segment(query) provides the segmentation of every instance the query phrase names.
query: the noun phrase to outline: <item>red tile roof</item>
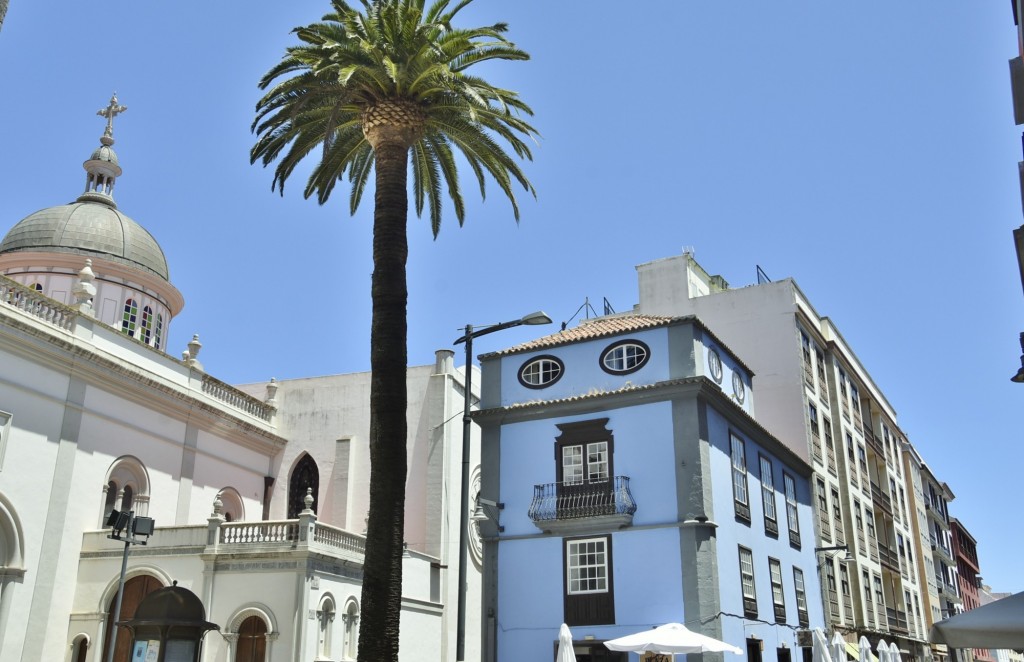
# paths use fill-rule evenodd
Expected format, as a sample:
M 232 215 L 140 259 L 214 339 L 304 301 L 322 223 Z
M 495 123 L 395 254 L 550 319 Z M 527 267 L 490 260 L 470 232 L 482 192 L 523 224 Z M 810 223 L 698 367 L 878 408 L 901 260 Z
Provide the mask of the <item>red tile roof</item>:
M 576 327 L 568 329 L 502 350 L 482 355 L 482 357 L 496 357 L 554 347 L 574 342 L 594 339 L 668 325 L 677 320 L 694 319 L 690 317 L 676 317 L 635 314 L 628 314 L 612 317 L 603 317 L 583 321 Z

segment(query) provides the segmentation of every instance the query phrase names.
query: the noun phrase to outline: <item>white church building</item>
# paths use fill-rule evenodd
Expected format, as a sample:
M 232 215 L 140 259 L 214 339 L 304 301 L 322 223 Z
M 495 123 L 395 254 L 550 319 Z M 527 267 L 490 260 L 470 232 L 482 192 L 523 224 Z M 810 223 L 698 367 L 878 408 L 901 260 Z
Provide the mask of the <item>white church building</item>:
M 180 357 L 165 353 L 168 330 L 185 299 L 170 281 L 167 260 L 155 238 L 117 207 L 112 193 L 121 171 L 113 146 L 113 118 L 125 109 L 114 99 L 100 113 L 108 120 L 101 144 L 85 162 L 86 189 L 73 203 L 45 208 L 14 224 L 0 243 L 0 660 L 106 661 L 112 621 L 130 618 L 144 595 L 175 582 L 197 594 L 218 630 L 205 635 L 201 660 L 224 662 L 346 660 L 355 659 L 369 478 L 369 375 L 365 373 L 231 386 L 204 372 L 196 337 Z M 455 660 L 463 371 L 454 368 L 452 351 L 441 350 L 432 364 L 408 369 L 409 469 L 400 651 L 402 660 Z M 131 548 L 121 617 L 112 619 L 124 545 L 107 537 L 106 518 L 114 508 L 155 519 L 156 529 L 146 544 Z M 480 547 L 471 534 L 466 659 L 479 658 Z M 114 660 L 128 660 L 130 635 L 120 630 Z

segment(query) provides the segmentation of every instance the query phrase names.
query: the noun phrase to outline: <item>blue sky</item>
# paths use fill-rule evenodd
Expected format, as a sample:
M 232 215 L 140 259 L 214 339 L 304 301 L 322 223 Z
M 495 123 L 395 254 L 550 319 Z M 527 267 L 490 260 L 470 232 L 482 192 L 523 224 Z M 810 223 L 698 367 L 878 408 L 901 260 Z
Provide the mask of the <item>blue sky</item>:
M 479 0 L 463 14 L 467 23 L 509 22 L 516 43 L 534 56 L 530 62 L 489 66 L 483 73 L 531 103 L 542 138 L 526 170 L 539 194 L 523 200 L 519 226 L 497 190 L 481 205 L 470 181 L 467 225 L 461 230 L 449 212 L 436 242 L 425 219 L 410 221 L 410 363 L 431 363 L 435 349 L 449 347 L 463 325 L 504 321 L 541 308 L 558 322 L 571 318 L 587 297 L 600 312 L 603 296 L 621 313 L 638 299 L 634 265 L 694 248 L 701 264 L 738 287 L 755 281 L 755 264 L 776 280 L 792 275 L 822 314 L 832 317 L 896 409 L 902 426 L 935 472 L 957 493 L 951 509 L 977 538 L 984 578 L 998 591 L 1024 591 L 1019 555 L 1024 543 L 1019 489 L 1024 388 L 1007 380 L 1017 368 L 1024 306 L 1010 232 L 1022 222 L 1016 163 L 1021 159 L 1020 132 L 1013 124 L 1007 61 L 1017 50 L 1009 2 L 752 2 Z M 37 209 L 71 201 L 85 186 L 81 163 L 98 143 L 104 121 L 95 115 L 115 90 L 129 110 L 115 122 L 116 146 L 124 172 L 114 193 L 121 209 L 152 231 L 169 257 L 172 280 L 186 297 L 186 310 L 173 322 L 169 347 L 176 353 L 199 332 L 204 365 L 216 376 L 234 383 L 366 370 L 368 361 L 371 204 L 350 218 L 343 186 L 325 207 L 301 198 L 304 175 L 298 171 L 282 197 L 270 192 L 271 172 L 247 163 L 258 80 L 292 42 L 290 28 L 318 19 L 327 6 L 319 2 L 264 3 L 13 0 L 0 34 L 0 126 L 5 127 L 0 225 L 6 228 Z M 477 342 L 483 353 L 529 338 L 536 330 L 516 329 Z

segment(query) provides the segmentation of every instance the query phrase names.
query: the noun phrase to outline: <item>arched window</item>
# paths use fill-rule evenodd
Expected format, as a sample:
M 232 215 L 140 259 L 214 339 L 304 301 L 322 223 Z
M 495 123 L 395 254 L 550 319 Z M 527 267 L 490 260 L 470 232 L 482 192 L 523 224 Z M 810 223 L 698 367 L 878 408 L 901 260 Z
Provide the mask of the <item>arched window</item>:
M 259 616 L 253 615 L 245 619 L 238 628 L 238 636 L 236 648 L 235 662 L 265 662 L 266 656 L 267 628 L 266 623 Z
M 72 662 L 86 662 L 89 648 L 89 639 L 87 634 L 80 633 L 73 639 L 72 646 L 72 651 L 71 658 Z
M 122 492 L 121 506 L 120 511 L 132 511 L 134 491 L 132 485 L 126 485 Z
M 333 599 L 328 595 L 323 598 L 317 613 L 319 624 L 318 657 L 324 659 L 331 659 L 331 634 L 335 617 L 335 607 Z
M 117 484 L 113 481 L 108 481 L 106 489 L 105 502 L 102 520 L 105 524 L 110 514 L 114 509 L 118 493 L 119 492 Z
M 122 323 L 122 332 L 132 337 L 135 337 L 138 308 L 137 303 L 132 299 L 127 299 L 124 308 Z
M 108 471 L 104 488 L 104 503 L 101 526 L 105 526 L 106 519 L 114 508 L 123 511 L 133 510 L 136 516 L 148 516 L 148 509 L 150 485 L 145 467 L 137 458 L 130 456 L 122 456 L 113 462 Z
M 347 660 L 356 660 L 358 637 L 359 606 L 355 598 L 350 598 L 347 603 L 345 611 L 343 615 L 344 627 L 344 638 L 342 655 L 342 659 Z
M 37 292 L 43 293 L 43 285 L 39 283 L 34 283 L 27 286 L 31 289 Z
M 140 338 L 145 344 L 150 344 L 152 335 L 153 315 L 152 310 L 150 306 L 144 306 L 140 323 Z
M 305 508 L 304 501 L 308 489 L 311 488 L 314 501 L 311 509 L 316 513 L 318 505 L 317 501 L 319 485 L 319 475 L 316 463 L 309 454 L 304 454 L 293 469 L 289 483 L 288 519 L 296 519 L 301 511 Z
M 230 522 L 244 520 L 244 506 L 240 495 L 238 491 L 231 487 L 225 487 L 218 494 L 218 498 L 221 502 L 221 512 L 226 521 Z
M 154 339 L 155 337 L 154 346 L 156 349 L 160 349 L 162 343 L 163 323 L 162 314 L 157 313 L 155 322 Z

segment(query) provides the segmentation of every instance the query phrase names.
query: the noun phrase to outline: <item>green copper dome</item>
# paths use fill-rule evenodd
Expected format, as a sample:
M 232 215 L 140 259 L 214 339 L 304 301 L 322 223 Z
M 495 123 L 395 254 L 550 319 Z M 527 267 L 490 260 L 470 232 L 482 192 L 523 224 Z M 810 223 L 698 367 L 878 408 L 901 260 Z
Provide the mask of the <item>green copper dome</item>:
M 80 254 L 89 257 L 97 256 L 116 262 L 141 268 L 169 281 L 169 271 L 164 253 L 154 238 L 141 225 L 111 206 L 102 202 L 80 201 L 71 204 L 51 207 L 33 213 L 15 225 L 0 243 L 0 254 L 18 251 L 61 252 Z

